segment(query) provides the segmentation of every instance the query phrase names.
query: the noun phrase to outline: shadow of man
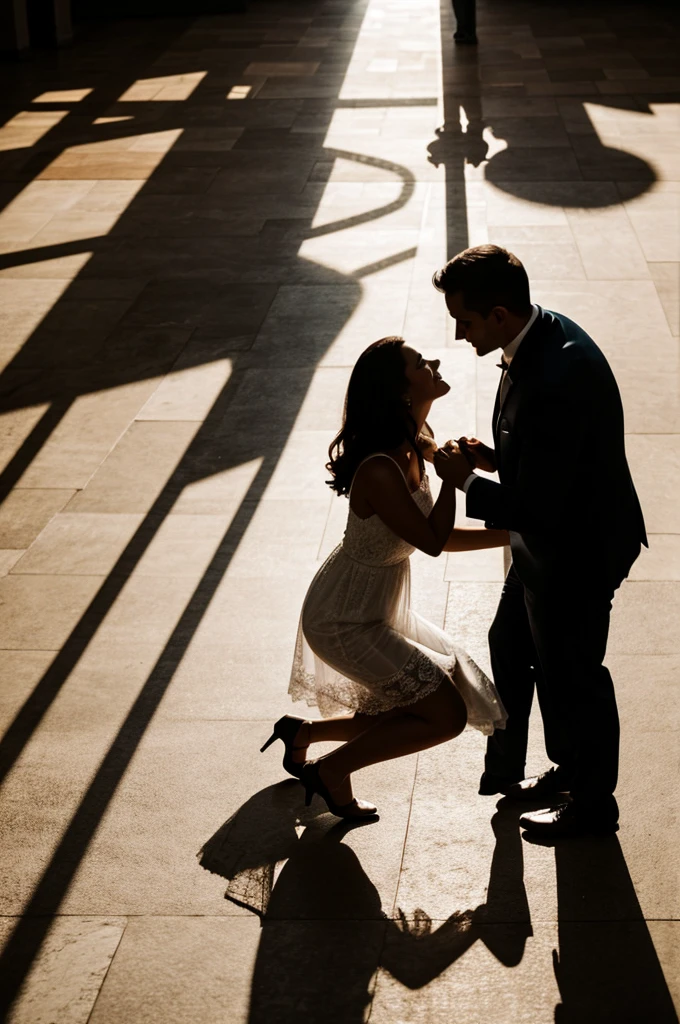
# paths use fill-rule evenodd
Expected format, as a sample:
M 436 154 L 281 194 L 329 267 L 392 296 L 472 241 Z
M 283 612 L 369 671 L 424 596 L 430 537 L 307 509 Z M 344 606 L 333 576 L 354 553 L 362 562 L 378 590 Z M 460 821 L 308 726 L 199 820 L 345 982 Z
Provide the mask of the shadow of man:
M 555 1008 L 555 1024 L 642 1024 L 677 1024 L 678 1017 L 618 839 L 612 836 L 606 839 L 565 841 L 555 844 L 558 909 L 559 950 L 553 950 L 554 971 L 562 1002 Z M 526 840 L 537 845 L 543 845 L 525 836 Z

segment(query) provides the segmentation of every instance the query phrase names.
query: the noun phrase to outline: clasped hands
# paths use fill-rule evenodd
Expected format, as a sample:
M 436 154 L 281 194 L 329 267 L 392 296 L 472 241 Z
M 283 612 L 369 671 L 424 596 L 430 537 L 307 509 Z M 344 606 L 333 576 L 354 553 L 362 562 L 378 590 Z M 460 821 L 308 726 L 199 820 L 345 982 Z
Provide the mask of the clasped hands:
M 465 482 L 472 471 L 478 469 L 489 472 L 494 472 L 496 468 L 494 451 L 482 442 L 476 438 L 461 437 L 457 440 L 449 440 L 434 453 L 434 466 L 438 476 L 443 480 L 447 480 L 453 483 L 457 488 L 462 489 Z

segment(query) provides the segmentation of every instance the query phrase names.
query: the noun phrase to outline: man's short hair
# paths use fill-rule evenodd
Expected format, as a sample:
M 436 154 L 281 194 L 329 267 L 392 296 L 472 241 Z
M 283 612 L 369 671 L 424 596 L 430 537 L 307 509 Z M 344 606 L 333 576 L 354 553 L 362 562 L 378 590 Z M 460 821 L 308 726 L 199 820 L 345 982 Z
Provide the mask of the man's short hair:
M 463 250 L 433 275 L 433 284 L 439 291 L 449 294 L 461 292 L 465 308 L 487 317 L 495 306 L 500 306 L 515 314 L 522 315 L 529 312 L 531 305 L 529 283 L 526 271 L 520 260 L 510 252 L 496 245 L 486 244 Z

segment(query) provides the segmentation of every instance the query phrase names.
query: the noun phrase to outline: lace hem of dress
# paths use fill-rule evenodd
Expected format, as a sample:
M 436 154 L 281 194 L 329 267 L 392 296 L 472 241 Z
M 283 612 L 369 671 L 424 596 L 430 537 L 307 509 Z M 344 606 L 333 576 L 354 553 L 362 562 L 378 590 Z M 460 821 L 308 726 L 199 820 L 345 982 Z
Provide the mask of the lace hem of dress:
M 404 667 L 392 676 L 373 685 L 370 689 L 337 673 L 331 684 L 325 686 L 314 673 L 309 672 L 304 668 L 302 650 L 302 638 L 300 634 L 297 639 L 293 670 L 288 691 L 294 702 L 304 700 L 309 707 L 319 707 L 323 711 L 334 705 L 341 709 L 368 714 L 377 714 L 399 707 L 408 706 L 435 691 L 447 677 L 451 679 L 455 660 L 452 656 L 450 673 L 425 655 L 420 649 L 414 648 Z

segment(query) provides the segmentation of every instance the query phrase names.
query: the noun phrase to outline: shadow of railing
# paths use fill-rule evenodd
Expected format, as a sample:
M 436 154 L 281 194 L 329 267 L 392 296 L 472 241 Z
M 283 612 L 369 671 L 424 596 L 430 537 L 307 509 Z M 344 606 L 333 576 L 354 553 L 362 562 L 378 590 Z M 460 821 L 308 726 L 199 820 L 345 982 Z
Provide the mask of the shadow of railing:
M 300 241 L 376 219 L 407 204 L 413 193 L 413 176 L 407 169 L 386 161 L 324 147 L 322 132 L 305 136 L 298 176 L 303 183 L 316 163 L 342 159 L 362 161 L 395 176 L 402 186 L 398 198 L 382 207 L 317 229 L 312 227 L 317 201 L 302 202 L 294 232 L 260 240 L 256 214 L 243 235 L 202 236 L 199 231 L 183 245 L 169 244 L 165 224 L 148 222 L 147 196 L 173 194 L 173 173 L 191 163 L 186 155 L 173 162 L 172 148 L 108 234 L 53 245 L 16 247 L 2 255 L 2 269 L 21 268 L 70 255 L 88 254 L 88 261 L 0 376 L 0 398 L 4 411 L 47 404 L 47 408 L 4 472 L 5 493 L 24 476 L 81 396 L 161 376 L 180 365 L 182 369 L 230 356 L 232 373 L 136 531 L 44 675 L 19 710 L 0 744 L 0 771 L 4 777 L 17 760 L 114 605 L 129 578 L 183 492 L 193 484 L 251 462 L 258 467 L 229 526 L 71 818 L 0 957 L 2 1008 L 10 1007 L 41 946 L 111 800 L 258 507 L 283 452 L 317 366 L 358 305 L 362 292 L 360 278 L 409 256 L 402 253 L 357 269 L 356 275 L 341 274 L 299 256 Z M 134 110 L 135 120 L 84 130 L 82 119 L 121 114 L 118 97 L 132 80 L 122 74 L 78 108 L 78 120 L 65 119 L 42 139 L 38 151 L 17 167 L 15 186 L 3 194 L 9 200 L 71 145 L 109 140 L 195 124 L 203 92 L 212 97 L 209 67 L 189 105 L 136 103 L 122 108 Z M 259 333 L 280 285 L 301 283 L 336 288 L 341 300 L 325 308 L 323 321 L 288 354 L 276 334 L 265 338 Z M 141 290 L 122 290 L 132 297 L 114 326 L 106 322 L 107 300 L 101 302 L 103 321 L 74 327 L 67 314 L 83 305 L 83 295 L 106 296 L 106 281 L 142 281 Z M 203 51 L 198 58 L 186 47 L 177 49 L 174 66 L 164 59 L 162 71 L 133 64 L 132 78 L 206 69 Z M 239 195 L 228 189 L 210 201 L 229 212 L 240 199 L 255 205 L 246 185 Z M 268 378 L 281 361 L 296 372 L 284 374 L 285 386 L 257 389 L 258 374 Z M 272 182 L 273 193 L 295 205 L 296 186 Z M 82 87 L 84 77 L 78 73 L 69 84 L 62 71 L 51 84 L 53 88 Z M 251 283 L 243 280 L 244 266 L 256 268 Z M 229 90 L 220 65 L 220 95 Z M 191 202 L 180 194 L 178 208 Z M 205 171 L 206 160 L 191 158 Z M 258 259 L 270 262 L 262 273 Z M 335 105 L 326 104 L 329 121 Z

